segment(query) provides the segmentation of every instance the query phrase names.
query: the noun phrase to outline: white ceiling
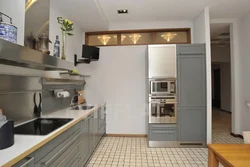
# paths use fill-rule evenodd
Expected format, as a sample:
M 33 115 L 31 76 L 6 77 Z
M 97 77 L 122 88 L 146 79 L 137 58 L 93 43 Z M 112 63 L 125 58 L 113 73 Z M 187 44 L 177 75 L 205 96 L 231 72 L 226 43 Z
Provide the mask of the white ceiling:
M 211 19 L 231 19 L 238 18 L 246 13 L 250 10 L 249 6 L 250 0 L 52 0 L 54 1 L 58 1 L 58 7 L 65 12 L 66 12 L 69 17 L 74 20 L 86 31 L 90 31 L 107 30 L 110 24 L 114 23 L 135 22 L 143 22 L 166 21 L 175 21 L 192 20 L 206 7 L 211 7 Z M 118 9 L 129 9 L 129 15 L 118 15 L 117 12 Z
M 211 43 L 211 44 L 216 45 L 222 47 L 229 47 L 230 45 L 230 26 L 229 24 L 221 23 L 217 23 L 215 24 L 210 24 Z
M 98 0 L 101 7 L 105 16 L 109 22 L 137 21 L 165 21 L 188 20 L 192 20 L 206 7 L 211 7 L 211 18 L 237 18 L 248 11 L 250 11 L 249 4 L 250 4 L 250 0 Z M 129 9 L 129 15 L 117 15 L 117 9 Z
M 211 6 L 210 11 L 210 17 L 213 19 L 236 19 L 246 14 L 250 11 L 250 0 L 219 0 L 222 1 L 221 4 L 217 5 Z
M 231 25 L 224 23 L 217 23 L 215 24 L 210 24 L 210 29 L 211 39 L 216 39 L 220 34 L 225 33 L 229 33 L 229 26 Z
M 110 22 L 116 22 L 131 21 L 129 22 L 138 21 L 143 21 L 141 22 L 150 21 L 148 22 L 157 21 L 166 21 L 185 20 L 189 20 L 195 17 L 204 7 L 208 5 L 210 0 L 153 0 L 98 0 L 107 20 Z M 129 13 L 128 15 L 117 15 L 117 9 L 128 9 Z M 214 4 L 218 0 L 212 0 Z
M 96 31 L 107 30 L 108 28 L 108 23 L 97 3 L 95 0 L 50 0 L 52 1 L 56 4 L 60 11 L 66 15 L 64 16 L 78 24 L 82 29 L 84 31 Z

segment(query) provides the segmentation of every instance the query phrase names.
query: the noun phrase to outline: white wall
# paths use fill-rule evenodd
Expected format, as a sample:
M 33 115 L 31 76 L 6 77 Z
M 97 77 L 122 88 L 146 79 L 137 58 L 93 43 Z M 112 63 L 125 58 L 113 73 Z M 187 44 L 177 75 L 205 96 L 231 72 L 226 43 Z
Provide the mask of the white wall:
M 213 44 L 211 46 L 211 57 L 212 63 L 214 63 L 218 64 L 220 69 L 221 75 L 221 109 L 227 111 L 231 112 L 231 70 L 230 65 L 231 67 L 230 60 L 231 55 L 230 52 L 230 46 L 221 47 L 217 46 L 219 45 Z M 214 93 L 213 91 L 212 95 Z
M 212 62 L 222 63 L 225 62 L 230 62 L 230 47 L 228 46 L 224 47 L 220 47 L 217 45 L 213 45 L 212 43 L 211 48 L 211 58 Z
M 1 0 L 0 3 L 0 10 L 1 12 L 6 14 L 11 17 L 12 17 L 13 25 L 15 25 L 18 29 L 17 43 L 20 45 L 23 45 L 24 43 L 24 30 L 25 12 L 25 0 Z M 4 21 L 9 22 L 9 20 L 4 17 Z
M 206 42 L 205 29 L 206 29 L 205 26 L 205 11 L 203 11 L 195 18 L 194 23 L 194 43 L 204 43 Z
M 239 43 L 239 50 L 240 52 L 239 61 L 240 67 L 239 65 L 240 79 L 241 93 L 240 95 L 241 99 L 239 99 L 240 104 L 241 114 L 239 120 L 240 123 L 241 121 L 241 126 L 240 128 L 241 132 L 244 131 L 250 131 L 250 120 L 249 122 L 250 114 L 250 108 L 246 107 L 246 103 L 250 103 L 250 74 L 249 76 L 250 66 L 249 64 L 250 60 L 250 28 L 249 30 L 250 24 L 250 13 L 247 14 L 247 15 L 239 19 L 238 22 Z
M 94 62 L 89 65 L 80 65 L 79 67 L 84 74 L 90 74 L 91 78 L 86 78 L 87 84 L 85 88 L 85 96 L 88 103 L 102 103 L 106 100 L 108 105 L 107 126 L 107 134 L 147 134 L 146 130 L 147 126 L 147 118 L 145 115 L 145 81 L 145 57 L 146 46 L 135 46 L 121 47 L 117 46 L 115 47 L 102 47 L 100 60 L 98 62 Z M 117 24 L 113 23 L 109 25 L 109 30 L 123 30 L 146 29 L 182 28 L 191 28 L 192 40 L 193 38 L 193 21 L 179 21 L 177 22 L 159 22 L 145 23 L 141 22 L 133 23 L 121 23 Z M 120 76 L 119 72 L 123 72 L 123 76 Z M 128 85 L 124 85 L 125 81 Z M 85 43 L 84 38 L 82 43 Z
M 220 63 L 221 82 L 221 109 L 227 111 L 231 112 L 231 74 L 230 63 Z
M 194 30 L 193 28 L 194 36 L 194 43 L 205 43 L 206 45 L 206 77 L 207 81 L 206 85 L 207 89 L 207 143 L 211 143 L 212 141 L 212 96 L 212 92 L 211 87 L 212 89 L 211 80 L 211 58 L 210 31 L 210 25 L 209 8 L 205 8 L 194 20 Z
M 100 60 L 87 65 L 81 65 L 82 69 L 87 73 L 93 75 L 89 78 L 85 78 L 87 82 L 85 90 L 85 96 L 88 103 L 100 103 L 107 102 L 107 134 L 147 134 L 146 130 L 147 126 L 147 118 L 145 110 L 145 96 L 146 98 L 145 89 L 145 76 L 146 78 L 145 67 L 146 46 L 117 46 L 115 47 L 101 47 Z

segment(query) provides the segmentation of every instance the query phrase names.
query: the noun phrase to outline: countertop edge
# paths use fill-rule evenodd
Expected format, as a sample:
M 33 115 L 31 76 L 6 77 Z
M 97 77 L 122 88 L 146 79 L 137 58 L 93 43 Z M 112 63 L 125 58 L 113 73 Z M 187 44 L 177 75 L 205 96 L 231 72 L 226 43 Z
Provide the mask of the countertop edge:
M 11 160 L 3 165 L 1 166 L 4 167 L 9 167 L 15 164 L 21 160 L 35 151 L 46 144 L 50 141 L 52 140 L 61 134 L 65 131 L 72 127 L 89 116 L 91 114 L 97 109 L 101 107 L 103 105 L 97 105 L 97 106 L 89 110 L 89 113 L 85 115 L 84 116 L 72 121 L 72 122 L 66 125 L 63 128 L 56 132 L 51 136 L 50 136 L 34 146 Z

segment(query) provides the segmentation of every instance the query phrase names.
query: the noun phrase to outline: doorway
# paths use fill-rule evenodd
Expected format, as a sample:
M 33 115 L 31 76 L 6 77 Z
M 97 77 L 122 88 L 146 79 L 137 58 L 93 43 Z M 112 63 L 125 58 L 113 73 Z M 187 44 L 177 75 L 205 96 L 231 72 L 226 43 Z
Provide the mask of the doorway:
M 213 23 L 210 25 L 211 31 L 211 59 L 212 63 L 211 66 L 212 72 L 211 70 L 212 76 L 212 103 L 213 107 L 212 116 L 212 143 L 242 143 L 242 139 L 231 136 L 232 128 L 232 108 L 231 110 L 232 102 L 231 97 L 232 93 L 231 80 L 231 48 L 230 41 L 231 43 L 230 34 L 230 23 Z

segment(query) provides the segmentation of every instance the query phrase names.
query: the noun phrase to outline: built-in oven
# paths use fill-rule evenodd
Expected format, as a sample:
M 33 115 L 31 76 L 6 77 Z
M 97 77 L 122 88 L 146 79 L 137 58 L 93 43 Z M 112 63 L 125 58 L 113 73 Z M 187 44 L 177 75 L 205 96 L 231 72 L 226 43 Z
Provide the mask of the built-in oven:
M 176 93 L 176 79 L 169 79 L 159 80 L 155 79 L 157 80 L 152 80 L 148 81 L 150 82 L 150 95 L 154 96 L 155 95 L 160 96 L 158 95 L 163 96 L 175 95 Z
M 176 96 L 169 96 L 167 97 L 150 97 L 149 104 L 149 123 L 177 123 L 177 105 Z

